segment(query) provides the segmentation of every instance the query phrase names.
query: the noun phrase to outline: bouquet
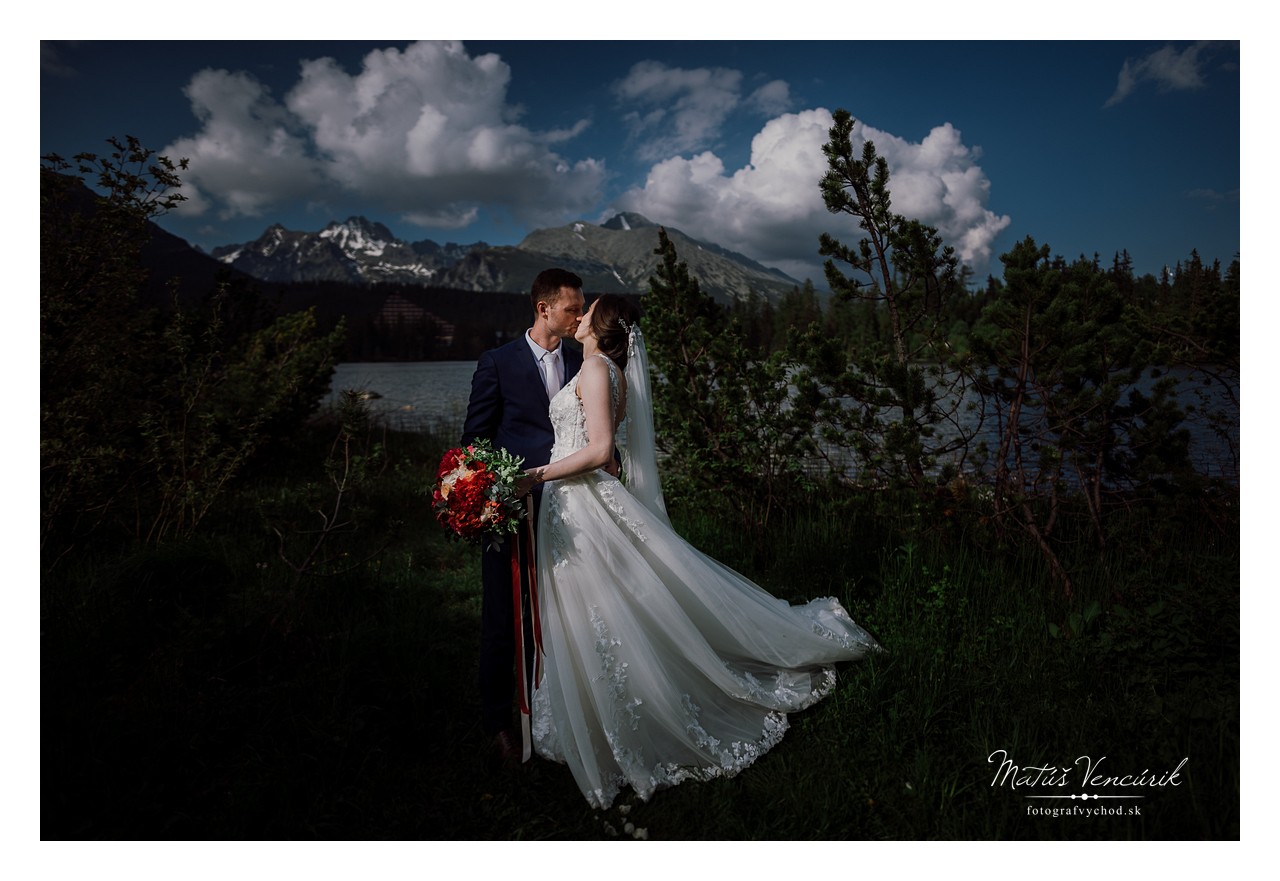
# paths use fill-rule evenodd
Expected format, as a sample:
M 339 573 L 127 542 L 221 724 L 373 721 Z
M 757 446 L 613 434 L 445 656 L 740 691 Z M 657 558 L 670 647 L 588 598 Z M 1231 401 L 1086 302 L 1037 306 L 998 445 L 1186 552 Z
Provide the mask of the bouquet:
M 481 439 L 467 446 L 449 450 L 442 459 L 433 491 L 433 507 L 437 520 L 456 535 L 464 539 L 478 539 L 487 534 L 495 540 L 504 535 L 516 533 L 526 508 L 515 492 L 515 483 L 523 474 L 521 466 L 523 459 L 512 455 L 505 449 L 495 451 L 489 441 Z

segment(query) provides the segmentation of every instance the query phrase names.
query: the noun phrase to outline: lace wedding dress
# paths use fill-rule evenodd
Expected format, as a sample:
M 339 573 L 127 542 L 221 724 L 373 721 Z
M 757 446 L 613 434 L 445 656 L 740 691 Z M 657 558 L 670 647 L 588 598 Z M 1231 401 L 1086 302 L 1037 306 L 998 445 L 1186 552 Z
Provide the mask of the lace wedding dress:
M 793 607 L 692 547 L 670 527 L 653 474 L 639 474 L 652 485 L 639 496 L 604 471 L 546 484 L 537 533 L 538 578 L 545 666 L 532 703 L 533 743 L 540 756 L 567 763 L 587 800 L 596 808 L 608 808 L 625 785 L 647 800 L 655 790 L 682 782 L 734 775 L 780 741 L 788 726 L 786 714 L 812 705 L 835 686 L 834 662 L 854 659 L 879 648 L 832 597 Z M 556 437 L 552 462 L 587 445 L 586 423 L 575 376 L 553 399 L 549 410 Z M 602 354 L 607 363 L 616 414 L 622 395 L 618 366 Z M 637 372 L 647 394 L 647 369 L 643 364 Z M 630 478 L 629 458 L 624 450 L 624 477 Z M 652 432 L 651 410 L 643 427 Z

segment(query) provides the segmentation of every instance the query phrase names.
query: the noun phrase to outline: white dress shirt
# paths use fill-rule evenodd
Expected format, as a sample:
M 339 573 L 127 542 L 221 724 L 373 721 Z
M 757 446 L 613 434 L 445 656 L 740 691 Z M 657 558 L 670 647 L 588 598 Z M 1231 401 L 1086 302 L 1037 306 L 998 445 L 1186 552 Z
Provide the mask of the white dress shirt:
M 556 349 L 548 351 L 535 342 L 526 330 L 526 340 L 534 356 L 538 361 L 549 398 L 553 397 L 564 384 L 564 367 L 561 355 L 563 343 L 559 344 Z

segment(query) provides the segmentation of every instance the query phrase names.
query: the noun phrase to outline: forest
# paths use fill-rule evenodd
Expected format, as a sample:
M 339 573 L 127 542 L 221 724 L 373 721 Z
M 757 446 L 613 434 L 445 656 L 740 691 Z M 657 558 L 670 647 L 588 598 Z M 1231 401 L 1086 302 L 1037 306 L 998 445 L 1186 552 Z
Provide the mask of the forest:
M 527 324 L 527 302 L 518 295 L 392 284 L 356 285 L 334 282 L 275 284 L 262 282 L 260 295 L 284 312 L 314 307 L 320 328 L 331 330 L 341 320 L 346 328 L 344 359 L 354 361 L 472 360 L 496 341 L 515 337 Z M 1104 266 L 1098 255 L 1078 258 L 1070 264 L 1115 284 L 1118 294 L 1149 316 L 1152 332 L 1162 334 L 1170 349 L 1165 357 L 1203 363 L 1224 363 L 1238 355 L 1239 260 L 1235 259 L 1224 269 L 1217 259 L 1206 265 L 1195 251 L 1177 261 L 1159 278 L 1151 274 L 1135 275 L 1127 251 L 1119 251 Z M 806 279 L 775 303 L 753 291 L 734 301 L 729 311 L 742 328 L 749 351 L 765 356 L 784 349 L 792 338 L 814 324 L 851 354 L 876 348 L 889 332 L 889 312 L 880 303 L 833 297 Z M 976 283 L 967 267 L 960 267 L 956 283 L 967 295 L 947 299 L 939 316 L 949 345 L 963 352 L 971 349 L 971 337 L 983 333 L 983 312 L 1002 297 L 1005 281 L 989 275 L 984 286 Z M 1069 264 L 1058 255 L 1052 259 L 1059 272 Z

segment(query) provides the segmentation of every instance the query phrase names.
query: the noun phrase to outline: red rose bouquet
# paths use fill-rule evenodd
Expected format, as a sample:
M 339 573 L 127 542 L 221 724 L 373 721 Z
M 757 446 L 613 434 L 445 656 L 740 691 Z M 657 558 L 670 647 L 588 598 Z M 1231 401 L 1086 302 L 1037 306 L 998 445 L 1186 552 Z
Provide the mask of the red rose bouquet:
M 478 440 L 468 446 L 449 450 L 442 459 L 433 491 L 433 506 L 437 521 L 463 539 L 478 539 L 487 534 L 496 539 L 504 535 L 516 533 L 526 508 L 515 492 L 515 483 L 522 474 L 522 459 L 514 456 L 504 449 L 495 451 L 487 440 Z

